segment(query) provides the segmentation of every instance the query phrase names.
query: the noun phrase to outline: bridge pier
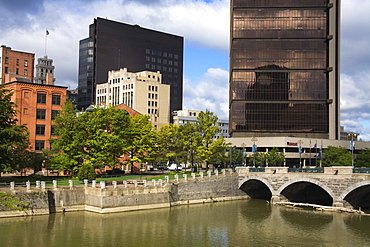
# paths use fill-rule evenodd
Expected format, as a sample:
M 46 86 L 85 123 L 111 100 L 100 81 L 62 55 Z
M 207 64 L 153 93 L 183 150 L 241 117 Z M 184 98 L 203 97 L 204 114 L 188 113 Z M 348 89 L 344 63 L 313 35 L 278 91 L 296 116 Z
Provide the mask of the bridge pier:
M 278 202 L 289 202 L 289 201 L 284 195 L 278 194 L 280 195 L 272 195 L 270 202 L 272 204 L 274 204 Z

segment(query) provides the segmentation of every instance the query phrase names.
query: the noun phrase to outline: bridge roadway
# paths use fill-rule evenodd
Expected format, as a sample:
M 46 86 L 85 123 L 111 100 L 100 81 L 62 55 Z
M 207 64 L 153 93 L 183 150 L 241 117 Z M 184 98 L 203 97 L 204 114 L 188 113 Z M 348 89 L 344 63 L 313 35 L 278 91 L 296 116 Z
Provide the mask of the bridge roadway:
M 245 167 L 238 167 L 237 171 L 239 175 L 239 188 L 248 194 L 252 198 L 256 198 L 265 199 L 272 202 L 286 201 L 295 202 L 309 203 L 329 206 L 346 207 L 358 209 L 370 209 L 370 174 L 354 173 L 352 167 L 325 167 L 322 172 L 317 173 L 313 171 L 306 173 L 289 172 L 287 167 L 265 167 L 264 172 L 255 172 L 256 169 Z

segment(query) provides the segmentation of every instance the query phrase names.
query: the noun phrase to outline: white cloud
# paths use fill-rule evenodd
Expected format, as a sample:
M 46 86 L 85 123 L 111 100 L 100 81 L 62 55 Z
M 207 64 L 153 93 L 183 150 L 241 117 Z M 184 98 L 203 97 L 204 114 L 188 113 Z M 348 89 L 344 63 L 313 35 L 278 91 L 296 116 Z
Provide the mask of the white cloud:
M 228 80 L 229 74 L 227 71 L 217 68 L 210 68 L 203 76 L 197 83 L 193 83 L 185 78 L 184 83 L 184 108 L 190 110 L 198 110 L 203 111 L 208 110 L 212 112 L 217 115 L 219 119 L 228 119 L 228 104 L 229 100 L 228 85 Z

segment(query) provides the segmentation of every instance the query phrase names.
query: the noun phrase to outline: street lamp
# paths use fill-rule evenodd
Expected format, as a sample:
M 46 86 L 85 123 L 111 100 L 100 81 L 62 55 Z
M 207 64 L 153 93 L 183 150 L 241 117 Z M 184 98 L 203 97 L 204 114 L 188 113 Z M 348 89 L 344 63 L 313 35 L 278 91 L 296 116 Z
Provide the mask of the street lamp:
M 246 145 L 247 144 L 243 143 L 241 145 L 243 149 L 242 164 L 244 167 L 246 164 L 245 160 L 246 152 Z
M 255 167 L 255 154 L 257 151 L 257 145 L 255 143 L 259 140 L 255 137 L 254 137 L 252 138 L 251 139 L 252 143 L 253 142 L 252 150 L 253 156 L 253 167 Z
M 299 145 L 299 152 L 300 158 L 299 156 L 300 162 L 299 160 L 300 166 L 301 169 L 302 167 L 301 155 L 302 151 L 302 144 L 305 143 L 301 140 L 298 141 Z
M 357 135 L 356 133 L 348 133 L 348 136 L 350 136 L 350 147 L 352 159 L 352 168 L 354 168 L 354 154 L 355 144 L 355 140 L 354 140 Z

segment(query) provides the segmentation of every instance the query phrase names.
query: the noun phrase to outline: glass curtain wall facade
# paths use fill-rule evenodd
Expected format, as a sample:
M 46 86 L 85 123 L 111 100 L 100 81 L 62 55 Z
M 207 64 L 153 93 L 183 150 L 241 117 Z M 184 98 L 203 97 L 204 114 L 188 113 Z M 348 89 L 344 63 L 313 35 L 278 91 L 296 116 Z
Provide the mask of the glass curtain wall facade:
M 329 109 L 332 102 L 329 98 L 329 76 L 332 71 L 329 50 L 329 43 L 333 38 L 329 30 L 330 10 L 332 6 L 329 0 L 231 0 L 231 43 L 230 66 L 230 130 L 233 136 L 298 136 L 324 138 L 329 138 Z
M 79 107 L 79 109 L 86 108 L 93 102 L 95 101 L 95 91 L 93 81 L 93 51 L 94 47 L 92 38 L 88 38 L 80 40 L 79 49 L 79 64 L 78 87 L 78 102 L 76 102 Z

